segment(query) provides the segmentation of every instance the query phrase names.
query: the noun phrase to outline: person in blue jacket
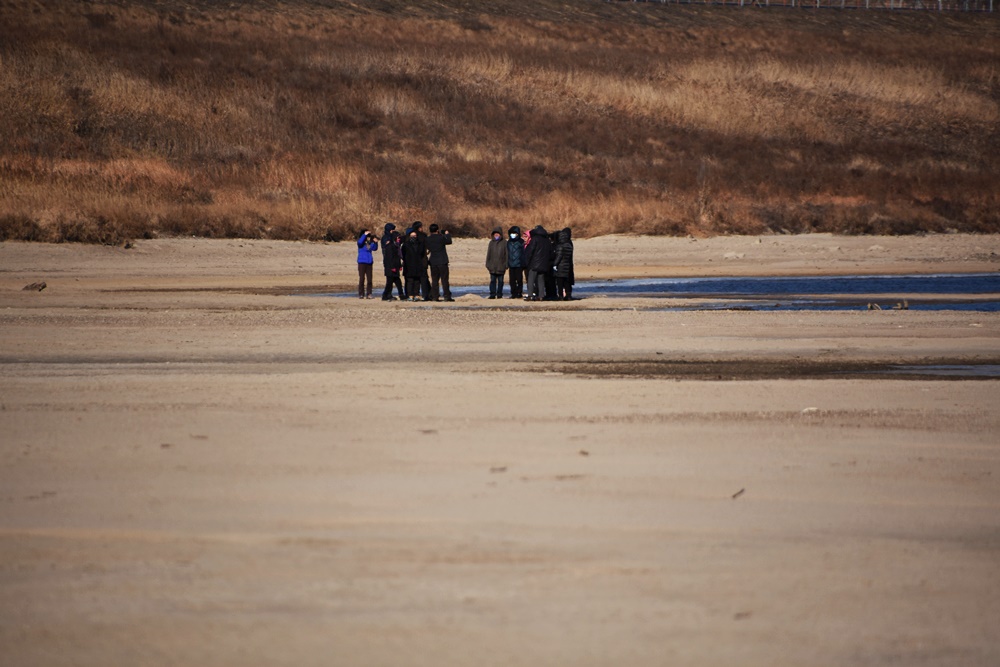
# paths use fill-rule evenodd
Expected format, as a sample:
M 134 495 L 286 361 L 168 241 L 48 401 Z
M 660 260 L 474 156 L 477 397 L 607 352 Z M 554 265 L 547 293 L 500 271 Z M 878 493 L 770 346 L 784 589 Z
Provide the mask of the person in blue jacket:
M 358 294 L 359 299 L 372 299 L 373 266 L 373 257 L 372 253 L 378 250 L 378 243 L 379 239 L 372 234 L 369 230 L 365 229 L 359 237 L 357 242 L 358 248 L 358 257 L 357 257 L 359 277 Z

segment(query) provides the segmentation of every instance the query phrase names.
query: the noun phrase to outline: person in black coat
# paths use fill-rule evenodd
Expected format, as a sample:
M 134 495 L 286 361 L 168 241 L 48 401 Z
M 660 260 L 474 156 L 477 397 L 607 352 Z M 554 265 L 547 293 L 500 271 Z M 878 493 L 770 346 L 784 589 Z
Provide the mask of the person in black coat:
M 383 301 L 392 301 L 392 289 L 394 285 L 397 289 L 401 301 L 404 297 L 401 278 L 402 270 L 402 241 L 401 236 L 392 223 L 386 223 L 385 231 L 381 241 L 382 245 L 382 254 L 384 273 L 386 277 L 385 287 L 382 296 Z
M 525 260 L 528 270 L 528 286 L 529 300 L 542 300 L 546 294 L 545 282 L 546 276 L 552 271 L 552 245 L 547 232 L 542 226 L 538 225 L 531 231 L 531 240 L 527 247 Z
M 420 294 L 425 301 L 430 300 L 430 281 L 428 275 L 428 261 L 425 253 L 422 272 L 420 276 Z M 418 220 L 412 223 L 411 229 L 415 231 L 421 243 L 426 251 L 426 243 L 429 236 L 423 230 L 423 223 Z
M 452 243 L 449 231 L 439 232 L 438 224 L 430 224 L 430 234 L 425 241 L 429 256 L 429 262 L 431 277 L 430 299 L 434 301 L 440 301 L 439 282 L 443 291 L 444 301 L 453 301 L 450 290 L 449 275 L 449 260 L 446 246 Z
M 557 233 L 557 241 L 553 255 L 553 260 L 556 294 L 556 300 L 572 300 L 572 287 L 575 281 L 573 262 L 573 245 L 570 228 L 566 228 Z
M 544 300 L 557 300 L 556 289 L 556 280 L 554 274 L 554 264 L 545 275 L 545 295 Z M 551 243 L 551 251 L 554 263 L 555 253 L 558 247 L 559 241 L 559 237 L 558 232 L 553 232 L 549 234 L 549 239 Z
M 426 249 L 423 241 L 419 236 L 417 231 L 411 229 L 409 235 L 403 244 L 403 272 L 406 282 L 406 294 L 410 301 L 418 301 L 421 287 L 421 277 L 426 275 Z
M 513 226 L 508 230 L 507 251 L 509 284 L 512 299 L 519 299 L 523 297 L 524 262 L 525 256 L 524 241 L 521 237 L 521 229 L 517 226 Z

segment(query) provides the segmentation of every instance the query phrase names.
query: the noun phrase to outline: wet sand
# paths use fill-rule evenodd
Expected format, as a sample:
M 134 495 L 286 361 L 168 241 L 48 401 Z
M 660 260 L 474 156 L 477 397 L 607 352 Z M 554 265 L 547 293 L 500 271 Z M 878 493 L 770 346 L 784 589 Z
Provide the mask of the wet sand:
M 465 296 L 453 304 L 423 305 L 297 295 L 353 289 L 356 277 L 352 245 L 175 239 L 139 242 L 133 249 L 0 243 L 0 663 L 16 665 L 565 665 L 996 665 L 1000 661 L 1000 380 L 874 374 L 890 365 L 999 363 L 1000 314 L 950 311 L 663 312 L 641 297 L 538 305 Z M 998 237 L 847 238 L 813 236 L 699 239 L 601 238 L 576 242 L 578 279 L 643 276 L 965 272 L 1000 270 Z M 454 283 L 483 282 L 485 241 L 457 241 L 451 250 Z M 20 289 L 43 280 L 42 292 Z

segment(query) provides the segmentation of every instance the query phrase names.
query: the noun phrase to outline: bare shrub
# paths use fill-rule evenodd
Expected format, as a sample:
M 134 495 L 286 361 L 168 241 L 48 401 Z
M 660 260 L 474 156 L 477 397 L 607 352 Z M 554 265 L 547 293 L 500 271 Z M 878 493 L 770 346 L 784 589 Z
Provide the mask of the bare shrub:
M 115 211 L 109 214 L 89 212 L 58 216 L 53 226 L 52 240 L 59 243 L 70 242 L 110 245 L 123 245 L 146 234 L 150 228 L 149 222 L 143 215 L 130 212 Z
M 14 240 L 29 241 L 45 241 L 49 240 L 47 235 L 37 221 L 24 214 L 11 213 L 0 215 L 0 241 Z

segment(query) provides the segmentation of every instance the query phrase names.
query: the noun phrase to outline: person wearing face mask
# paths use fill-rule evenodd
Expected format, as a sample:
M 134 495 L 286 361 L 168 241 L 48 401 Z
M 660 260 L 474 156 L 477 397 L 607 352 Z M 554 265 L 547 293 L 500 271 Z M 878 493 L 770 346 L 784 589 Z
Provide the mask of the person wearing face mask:
M 507 243 L 502 234 L 502 228 L 498 226 L 493 229 L 490 242 L 488 246 L 485 265 L 490 274 L 490 294 L 489 299 L 503 299 L 504 274 L 508 267 Z
M 510 287 L 510 297 L 515 300 L 523 297 L 524 257 L 524 241 L 521 237 L 521 229 L 517 226 L 512 226 L 508 231 L 507 249 L 508 271 L 508 279 Z

